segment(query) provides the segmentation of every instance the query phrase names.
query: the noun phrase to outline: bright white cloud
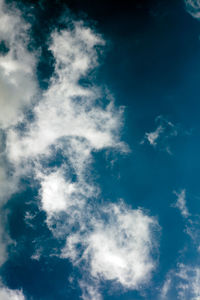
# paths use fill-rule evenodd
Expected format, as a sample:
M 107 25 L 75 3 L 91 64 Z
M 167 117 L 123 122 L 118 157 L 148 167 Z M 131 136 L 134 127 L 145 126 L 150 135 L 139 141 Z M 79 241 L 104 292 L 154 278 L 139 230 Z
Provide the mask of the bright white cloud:
M 99 36 L 94 33 L 89 29 L 84 27 L 82 23 L 74 23 L 74 30 L 64 30 L 60 32 L 56 32 L 52 34 L 52 43 L 50 48 L 56 60 L 55 73 L 51 80 L 52 84 L 34 110 L 36 121 L 32 123 L 28 131 L 24 137 L 20 139 L 19 134 L 14 130 L 10 130 L 8 137 L 8 146 L 10 159 L 17 162 L 23 159 L 37 156 L 38 155 L 50 155 L 50 146 L 55 145 L 62 147 L 63 143 L 68 143 L 67 151 L 71 147 L 74 152 L 73 159 L 78 159 L 79 168 L 84 164 L 83 160 L 87 159 L 92 150 L 99 150 L 106 147 L 119 147 L 123 145 L 119 143 L 118 134 L 118 130 L 121 124 L 121 115 L 122 111 L 115 109 L 111 101 L 104 110 L 98 103 L 100 97 L 104 97 L 100 90 L 94 87 L 84 88 L 79 84 L 79 80 L 92 68 L 96 67 L 97 63 L 97 54 L 94 46 L 102 45 L 103 43 Z
M 0 287 L 0 299 L 3 300 L 25 300 L 25 298 L 22 292 L 23 291 L 16 290 L 12 290 L 8 288 L 1 284 Z
M 50 216 L 52 212 L 53 213 L 63 211 L 67 211 L 68 207 L 72 205 L 79 204 L 72 200 L 73 194 L 76 188 L 75 189 L 75 184 L 70 182 L 66 182 L 59 169 L 58 171 L 57 171 L 46 176 L 43 175 L 43 179 L 41 183 L 41 191 L 42 209 L 46 211 Z
M 185 3 L 188 14 L 189 13 L 195 18 L 199 19 L 200 17 L 200 0 L 185 0 Z
M 189 213 L 186 203 L 186 192 L 185 190 L 181 190 L 180 193 L 174 192 L 174 193 L 177 197 L 177 201 L 171 206 L 178 208 L 180 210 L 181 214 L 184 218 L 188 218 L 190 214 Z
M 154 235 L 154 231 L 158 231 L 158 225 L 155 219 L 146 215 L 140 210 L 132 210 L 127 208 L 123 202 L 119 204 L 111 204 L 100 209 L 104 215 L 99 219 L 91 218 L 89 224 L 90 231 L 82 231 L 69 236 L 66 243 L 66 246 L 63 250 L 62 256 L 70 258 L 75 264 L 79 259 L 84 260 L 88 266 L 88 270 L 93 278 L 101 280 L 101 278 L 118 282 L 124 287 L 130 289 L 140 289 L 140 287 L 149 281 L 152 271 L 156 268 L 156 263 L 152 255 L 156 248 L 156 240 Z M 80 252 L 77 247 L 80 243 L 84 250 L 80 259 Z

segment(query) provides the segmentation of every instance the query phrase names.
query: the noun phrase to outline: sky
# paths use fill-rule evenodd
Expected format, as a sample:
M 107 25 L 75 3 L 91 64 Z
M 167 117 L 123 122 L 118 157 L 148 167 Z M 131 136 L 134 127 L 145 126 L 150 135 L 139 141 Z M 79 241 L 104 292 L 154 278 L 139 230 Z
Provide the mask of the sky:
M 140 0 L 117 2 L 112 1 L 72 0 L 6 0 L 0 0 L 0 300 L 119 300 L 200 300 L 200 189 L 199 180 L 200 158 L 200 124 L 199 120 L 200 68 L 200 0 Z

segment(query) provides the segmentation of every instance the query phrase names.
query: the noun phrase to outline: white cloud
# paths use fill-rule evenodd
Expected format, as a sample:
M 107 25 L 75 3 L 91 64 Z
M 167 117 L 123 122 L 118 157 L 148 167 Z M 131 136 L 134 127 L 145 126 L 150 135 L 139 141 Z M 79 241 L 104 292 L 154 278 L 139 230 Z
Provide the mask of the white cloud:
M 155 148 L 166 151 L 167 153 L 171 155 L 172 153 L 170 147 L 170 141 L 171 139 L 179 134 L 179 128 L 162 116 L 157 116 L 154 123 L 158 124 L 155 130 L 151 132 L 146 132 L 143 139 L 140 144 L 144 144 L 146 142 L 148 143 Z
M 200 298 L 200 268 L 195 266 L 194 267 L 192 266 L 181 264 L 179 265 L 179 269 L 176 275 L 180 278 L 180 281 L 177 287 L 179 299 L 184 300 L 190 299 L 193 300 L 199 300 Z
M 5 129 L 12 125 L 17 124 L 23 117 L 23 109 L 27 107 L 33 101 L 33 97 L 36 92 L 35 69 L 35 64 L 36 62 L 35 55 L 27 50 L 28 38 L 27 32 L 28 30 L 28 26 L 22 19 L 19 12 L 15 9 L 8 9 L 3 0 L 0 0 L 0 42 L 4 42 L 9 52 L 0 53 L 0 104 L 1 108 L 0 113 L 0 126 Z
M 72 197 L 72 196 L 76 188 L 75 187 L 76 184 L 70 182 L 66 182 L 61 173 L 59 169 L 58 171 L 57 171 L 46 176 L 43 175 L 44 178 L 41 183 L 41 191 L 42 209 L 46 211 L 49 214 L 62 211 L 67 211 L 68 207 L 71 205 L 76 205 L 76 200 L 73 204 Z
M 200 0 L 185 0 L 186 9 L 189 14 L 190 14 L 195 18 L 199 19 L 200 17 Z
M 85 300 L 101 300 L 103 299 L 100 293 L 99 292 L 97 287 L 95 287 L 95 284 L 92 285 L 85 282 L 86 281 L 81 280 L 79 283 L 79 284 L 81 288 L 83 293 L 82 295 L 82 299 Z
M 15 172 L 13 168 L 12 163 L 8 160 L 6 147 L 7 131 L 10 127 L 18 124 L 23 118 L 24 109 L 28 108 L 33 102 L 34 95 L 35 95 L 37 86 L 35 78 L 35 71 L 36 59 L 35 54 L 28 51 L 27 46 L 29 41 L 28 36 L 28 31 L 29 27 L 22 19 L 18 10 L 13 7 L 8 7 L 3 0 L 0 0 L 0 44 L 4 46 L 4 51 L 0 50 L 0 135 L 0 208 L 17 189 L 19 177 L 18 178 L 19 169 Z M 6 248 L 10 241 L 4 229 L 4 225 L 3 218 L 1 218 L 0 233 L 0 264 L 3 264 L 7 258 Z
M 0 287 L 0 299 L 3 300 L 25 300 L 25 298 L 22 292 L 23 291 L 16 290 L 12 290 L 8 288 L 1 284 Z
M 180 193 L 178 193 L 174 191 L 174 193 L 177 197 L 177 201 L 171 206 L 178 208 L 180 210 L 181 214 L 184 218 L 188 218 L 190 216 L 186 203 L 186 192 L 185 190 L 181 190 Z
M 152 272 L 156 266 L 156 262 L 152 255 L 157 246 L 154 232 L 158 230 L 158 225 L 155 219 L 146 215 L 140 210 L 131 210 L 122 202 L 118 204 L 111 204 L 100 208 L 100 213 L 104 215 L 100 219 L 90 216 L 90 221 L 87 227 L 92 230 L 79 232 L 70 235 L 66 243 L 66 247 L 63 249 L 62 256 L 69 258 L 76 264 L 81 258 L 88 266 L 88 270 L 93 278 L 100 280 L 102 279 L 114 281 L 121 284 L 124 288 L 133 289 L 140 289 L 140 286 L 145 284 L 149 281 Z M 84 250 L 80 258 L 79 248 L 76 246 L 81 244 Z
M 28 131 L 24 137 L 20 139 L 19 134 L 14 130 L 10 130 L 8 137 L 8 143 L 10 159 L 17 162 L 23 159 L 37 156 L 38 155 L 51 155 L 50 146 L 55 145 L 62 147 L 63 143 L 68 141 L 69 145 L 75 153 L 73 158 L 78 159 L 79 169 L 84 163 L 81 159 L 87 159 L 92 150 L 99 150 L 106 147 L 122 147 L 118 139 L 118 130 L 121 124 L 121 115 L 122 111 L 115 109 L 111 101 L 104 110 L 97 102 L 100 97 L 104 97 L 100 90 L 94 87 L 84 88 L 79 84 L 79 80 L 92 68 L 96 67 L 97 63 L 97 54 L 94 47 L 103 43 L 99 36 L 94 33 L 89 29 L 84 27 L 82 23 L 75 23 L 72 31 L 66 30 L 52 33 L 52 43 L 50 48 L 56 60 L 55 73 L 51 80 L 52 84 L 34 110 L 36 121 L 32 123 Z M 83 152 L 77 154 L 77 151 Z
M 175 299 L 186 300 L 199 300 L 200 298 L 200 268 L 198 265 L 194 266 L 187 264 L 179 263 L 176 269 L 169 272 L 166 280 L 161 291 L 161 299 L 169 299 L 170 295 L 175 295 L 173 296 L 177 298 Z
M 157 139 L 158 139 L 160 135 L 163 131 L 164 130 L 162 126 L 158 126 L 156 130 L 154 132 L 146 133 L 145 132 L 145 137 L 149 142 L 151 145 L 156 146 L 157 144 Z
M 170 276 L 169 275 L 163 285 L 162 289 L 161 290 L 161 294 L 160 292 L 161 299 L 166 299 L 168 297 L 168 293 L 171 287 L 171 282 L 172 280 Z

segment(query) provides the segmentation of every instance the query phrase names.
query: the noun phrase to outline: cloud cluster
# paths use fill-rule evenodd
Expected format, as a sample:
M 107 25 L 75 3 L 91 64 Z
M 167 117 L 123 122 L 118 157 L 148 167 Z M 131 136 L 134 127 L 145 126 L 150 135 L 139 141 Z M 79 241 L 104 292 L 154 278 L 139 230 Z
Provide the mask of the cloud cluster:
M 1 107 L 0 117 L 2 148 L 2 160 L 0 172 L 4 194 L 0 195 L 3 199 L 16 191 L 19 179 L 24 176 L 31 176 L 33 183 L 39 184 L 40 209 L 46 212 L 47 225 L 57 239 L 61 238 L 66 240 L 66 245 L 61 251 L 60 257 L 70 259 L 74 265 L 79 266 L 84 265 L 93 283 L 89 285 L 86 281 L 80 281 L 84 299 L 102 299 L 97 287 L 103 279 L 113 281 L 128 289 L 140 289 L 140 286 L 148 282 L 157 263 L 154 254 L 157 247 L 155 232 L 160 230 L 156 220 L 140 209 L 130 209 L 122 202 L 114 204 L 98 204 L 95 200 L 100 194 L 100 189 L 96 186 L 91 173 L 91 168 L 94 152 L 109 148 L 116 149 L 123 152 L 128 151 L 126 145 L 120 141 L 120 129 L 122 125 L 123 108 L 116 108 L 112 96 L 107 92 L 93 84 L 91 71 L 98 66 L 98 52 L 105 43 L 101 36 L 81 22 L 72 22 L 59 31 L 54 31 L 51 35 L 49 48 L 55 60 L 54 70 L 47 90 L 41 92 L 36 84 L 35 75 L 36 55 L 28 51 L 28 26 L 22 20 L 18 12 L 8 11 L 1 0 L 0 4 L 2 8 L 0 18 L 1 38 L 5 46 L 0 61 Z M 29 119 L 26 113 L 29 108 L 34 118 Z M 86 84 L 81 84 L 81 79 L 92 79 Z M 17 299 L 23 299 L 20 292 Z
M 28 35 L 29 27 L 22 19 L 19 11 L 12 6 L 10 9 L 2 0 L 0 0 L 0 107 L 1 105 L 0 114 L 0 208 L 7 201 L 12 194 L 16 191 L 19 178 L 17 175 L 20 170 L 14 170 L 11 161 L 9 161 L 7 154 L 7 134 L 10 128 L 14 127 L 22 121 L 24 116 L 24 111 L 28 109 L 34 102 L 34 96 L 37 92 L 37 85 L 35 77 L 36 57 L 35 53 L 31 53 L 28 49 L 29 38 Z M 6 245 L 9 240 L 5 235 L 3 228 L 3 219 L 1 215 L 1 225 L 0 236 L 1 246 L 0 265 L 7 259 L 6 250 Z

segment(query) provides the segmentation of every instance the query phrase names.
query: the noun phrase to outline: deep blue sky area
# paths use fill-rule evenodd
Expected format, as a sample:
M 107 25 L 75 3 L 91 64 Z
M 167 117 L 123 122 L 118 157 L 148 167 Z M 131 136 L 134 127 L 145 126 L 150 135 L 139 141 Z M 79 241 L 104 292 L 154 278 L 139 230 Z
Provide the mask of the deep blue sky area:
M 5 234 L 0 241 L 6 244 L 6 259 L 0 267 L 0 300 L 14 299 L 19 300 L 119 300 L 197 300 L 200 295 L 200 186 L 199 181 L 200 159 L 200 124 L 199 120 L 200 102 L 200 10 L 199 0 L 178 0 L 120 1 L 65 0 L 17 1 L 9 0 L 6 5 L 9 12 L 17 8 L 23 21 L 29 23 L 27 49 L 37 60 L 34 72 L 37 89 L 30 106 L 24 107 L 24 119 L 5 126 L 0 115 L 0 140 L 6 150 L 0 152 L 0 171 L 5 169 L 8 183 L 12 179 L 17 188 L 11 191 L 8 187 L 1 203 L 2 227 Z M 115 140 L 105 146 L 90 146 L 90 135 L 80 134 L 82 126 L 88 130 L 101 118 L 101 114 L 92 116 L 90 121 L 85 116 L 82 124 L 76 121 L 81 104 L 74 111 L 75 119 L 63 125 L 66 130 L 71 126 L 70 134 L 63 133 L 48 147 L 37 155 L 26 154 L 43 145 L 44 138 L 53 136 L 53 127 L 49 126 L 49 132 L 38 125 L 35 130 L 31 124 L 53 124 L 53 113 L 57 108 L 61 116 L 65 113 L 58 99 L 62 89 L 58 84 L 65 78 L 63 96 L 71 87 L 70 61 L 66 63 L 66 71 L 59 75 L 63 67 L 62 58 L 68 51 L 55 43 L 55 51 L 62 51 L 60 66 L 56 61 L 57 57 L 50 49 L 52 32 L 70 31 L 73 20 L 78 21 L 82 20 L 85 27 L 92 29 L 95 34 L 99 34 L 106 43 L 98 48 L 98 66 L 94 65 L 80 77 L 75 90 L 84 86 L 89 90 L 96 86 L 103 90 L 102 104 L 103 110 L 110 98 L 114 98 L 115 108 L 108 116 L 108 120 L 114 119 L 120 106 L 124 109 L 118 135 L 113 128 L 109 132 L 125 143 L 128 151 L 124 151 Z M 48 185 L 50 192 L 45 192 L 47 177 L 55 173 L 61 175 L 77 189 L 72 196 L 66 189 L 62 194 L 63 180 L 60 188 L 54 188 L 52 184 L 58 184 L 59 178 Z M 70 202 L 69 211 L 52 212 L 54 205 L 48 210 L 44 204 L 48 197 L 58 203 L 64 192 Z M 138 225 L 134 212 L 139 212 L 158 224 L 147 232 L 148 237 L 143 234 L 146 223 Z M 4 98 L 5 80 L 2 59 L 8 56 L 0 49 L 0 87 Z M 78 48 L 89 56 L 94 54 L 76 42 L 68 60 L 73 60 Z M 55 88 L 51 103 L 44 109 L 39 106 L 45 94 L 50 97 L 53 84 Z M 0 22 L 0 37 L 2 47 L 8 45 L 8 54 L 13 44 L 5 39 L 3 26 Z M 120 207 L 120 201 L 124 201 L 126 209 L 118 218 L 110 204 Z M 61 254 L 70 244 L 70 237 L 77 233 L 76 245 L 70 248 L 68 257 Z M 82 157 L 89 148 L 90 154 L 84 161 L 85 170 L 81 170 Z M 98 143 L 101 139 L 97 134 L 100 126 L 109 121 L 105 119 L 95 127 Z M 75 101 L 82 101 L 84 110 L 85 96 L 73 96 Z M 33 135 L 33 145 L 26 149 L 26 135 L 29 142 Z M 18 298 L 12 298 L 9 290 L 19 291 Z M 144 269 L 137 271 L 137 261 L 141 260 Z M 150 273 L 146 272 L 150 260 L 154 267 Z M 12 132 L 18 132 L 13 143 L 14 147 L 12 152 Z M 39 123 L 42 114 L 47 116 L 47 121 Z M 126 227 L 122 228 L 123 216 L 127 217 Z M 76 146 L 70 146 L 71 137 L 77 142 Z M 21 150 L 23 159 L 16 158 Z M 90 192 L 88 187 L 94 187 L 95 193 Z M 101 132 L 106 133 L 109 127 L 105 127 Z M 65 43 L 71 43 L 68 35 Z M 2 107 L 7 105 L 0 99 Z M 92 106 L 88 106 L 88 117 Z M 133 279 L 136 273 L 140 279 Z M 56 128 L 60 128 L 56 119 Z M 78 253 L 76 258 L 71 254 Z M 2 186 L 6 186 L 2 178 Z M 38 131 L 41 137 L 37 139 Z

